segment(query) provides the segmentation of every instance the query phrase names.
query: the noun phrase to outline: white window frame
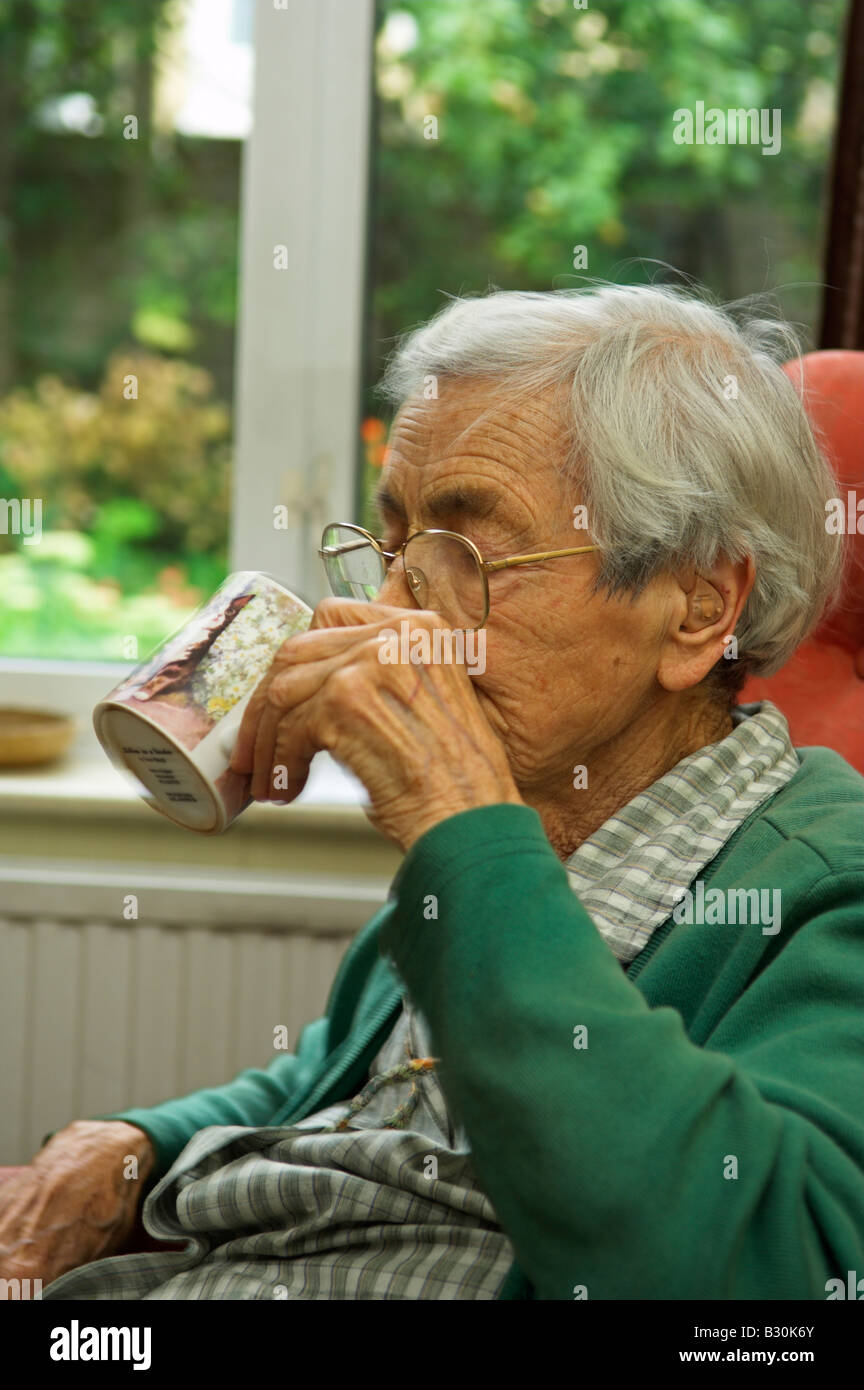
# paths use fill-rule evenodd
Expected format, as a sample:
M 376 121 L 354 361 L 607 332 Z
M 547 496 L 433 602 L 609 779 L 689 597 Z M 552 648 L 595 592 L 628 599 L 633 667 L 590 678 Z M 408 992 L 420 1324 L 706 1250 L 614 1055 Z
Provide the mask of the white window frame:
M 238 366 L 238 409 L 232 519 L 231 566 L 270 570 L 313 602 L 327 592 L 318 551 L 321 529 L 328 520 L 351 519 L 354 513 L 362 352 L 374 0 L 287 0 L 284 10 L 261 0 L 256 10 L 256 56 L 253 131 L 243 170 L 243 234 Z M 288 531 L 274 529 L 274 507 L 285 505 L 295 522 Z M 287 246 L 288 268 L 274 270 L 274 246 Z
M 235 388 L 235 455 L 230 532 L 230 569 L 261 569 L 276 574 L 312 604 L 327 592 L 317 551 L 322 527 L 330 519 L 351 519 L 355 508 L 359 410 L 362 373 L 374 0 L 255 0 L 254 127 L 244 146 L 241 180 L 241 229 Z M 87 720 L 94 705 L 132 666 L 125 663 L 0 658 L 0 705 L 60 709 Z M 275 507 L 288 507 L 289 529 L 275 529 Z M 287 268 L 275 269 L 274 247 L 287 247 Z

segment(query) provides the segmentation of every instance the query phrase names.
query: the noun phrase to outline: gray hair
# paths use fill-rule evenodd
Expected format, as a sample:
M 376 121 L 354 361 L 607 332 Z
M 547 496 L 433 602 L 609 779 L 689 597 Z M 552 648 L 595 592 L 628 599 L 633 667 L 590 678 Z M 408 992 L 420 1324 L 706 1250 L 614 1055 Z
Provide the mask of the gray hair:
M 752 300 L 724 308 L 693 292 L 673 287 L 593 285 L 586 289 L 533 292 L 498 291 L 450 301 L 431 321 L 401 338 L 378 389 L 397 408 L 433 377 L 488 379 L 494 398 L 512 401 L 551 388 L 558 391 L 567 443 L 566 476 L 579 480 L 593 538 L 603 551 L 596 588 L 638 594 L 653 577 L 688 562 L 707 572 L 722 553 L 735 563 L 752 554 L 757 577 L 736 629 L 739 661 L 720 660 L 713 674 L 726 694 L 734 693 L 749 673 L 768 675 L 779 669 L 815 625 L 839 587 L 843 560 L 842 538 L 826 533 L 826 502 L 838 488 L 805 415 L 797 390 L 779 363 L 801 354 L 797 337 L 787 323 L 754 315 Z

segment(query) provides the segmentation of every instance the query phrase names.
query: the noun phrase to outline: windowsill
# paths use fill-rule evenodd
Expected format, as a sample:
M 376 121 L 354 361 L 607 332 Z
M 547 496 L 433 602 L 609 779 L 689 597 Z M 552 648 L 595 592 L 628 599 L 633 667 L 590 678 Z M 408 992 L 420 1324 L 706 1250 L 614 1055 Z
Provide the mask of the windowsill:
M 0 812 L 6 814 L 18 810 L 32 813 L 42 809 L 56 814 L 65 810 L 79 818 L 88 816 L 150 821 L 164 819 L 143 801 L 109 761 L 91 734 L 87 733 L 61 762 L 40 768 L 0 768 Z M 361 785 L 324 753 L 315 758 L 307 787 L 289 807 L 254 802 L 237 821 L 237 828 L 267 827 L 272 830 L 280 818 L 286 827 L 327 827 L 377 835 L 366 818 L 362 804 L 364 793 Z

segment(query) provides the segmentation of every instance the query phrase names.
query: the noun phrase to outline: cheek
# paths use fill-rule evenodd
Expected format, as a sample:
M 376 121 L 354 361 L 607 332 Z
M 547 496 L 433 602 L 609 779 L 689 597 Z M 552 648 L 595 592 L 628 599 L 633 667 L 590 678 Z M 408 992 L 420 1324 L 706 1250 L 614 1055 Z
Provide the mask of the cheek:
M 514 734 L 523 729 L 532 742 L 566 743 L 589 729 L 609 733 L 628 721 L 653 684 L 655 645 L 643 612 L 624 601 L 594 597 L 582 604 L 578 621 L 574 623 L 572 595 L 550 593 L 541 614 L 501 606 L 487 629 L 485 674 L 474 678 L 474 684 L 499 710 Z
M 525 613 L 508 614 L 501 610 L 486 630 L 485 672 L 473 678 L 474 687 L 492 703 L 503 718 L 512 737 L 520 732 L 561 723 L 562 712 L 572 700 L 578 664 L 571 633 L 565 635 L 553 621 L 531 627 Z
M 586 608 L 584 623 L 571 649 L 572 663 L 579 676 L 578 685 L 583 698 L 588 697 L 622 708 L 632 709 L 652 685 L 656 668 L 656 642 L 644 615 L 625 601 L 608 600 L 598 597 Z

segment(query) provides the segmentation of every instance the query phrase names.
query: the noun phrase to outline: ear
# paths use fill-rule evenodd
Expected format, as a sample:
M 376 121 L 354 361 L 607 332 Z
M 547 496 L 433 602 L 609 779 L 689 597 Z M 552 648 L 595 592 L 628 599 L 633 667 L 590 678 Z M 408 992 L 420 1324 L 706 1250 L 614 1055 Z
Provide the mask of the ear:
M 735 563 L 721 555 L 708 573 L 700 573 L 690 564 L 672 575 L 672 602 L 667 630 L 661 651 L 657 677 L 663 688 L 672 691 L 683 690 L 698 684 L 725 653 L 726 645 L 724 639 L 732 635 L 755 579 L 755 566 L 751 556 Z

